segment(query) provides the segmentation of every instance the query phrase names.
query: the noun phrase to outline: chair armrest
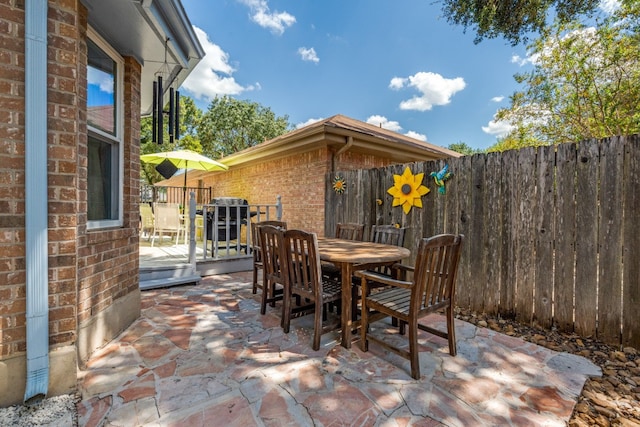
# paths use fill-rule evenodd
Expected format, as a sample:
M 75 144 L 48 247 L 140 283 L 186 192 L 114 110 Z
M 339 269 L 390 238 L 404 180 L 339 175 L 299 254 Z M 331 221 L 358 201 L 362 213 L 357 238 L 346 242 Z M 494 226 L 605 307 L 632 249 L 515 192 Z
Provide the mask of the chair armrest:
M 363 295 L 366 295 L 367 289 L 367 280 L 385 285 L 409 289 L 412 287 L 413 283 L 405 281 L 399 280 L 394 279 L 390 277 L 376 272 L 370 271 L 358 271 L 354 274 L 362 279 L 362 287 Z

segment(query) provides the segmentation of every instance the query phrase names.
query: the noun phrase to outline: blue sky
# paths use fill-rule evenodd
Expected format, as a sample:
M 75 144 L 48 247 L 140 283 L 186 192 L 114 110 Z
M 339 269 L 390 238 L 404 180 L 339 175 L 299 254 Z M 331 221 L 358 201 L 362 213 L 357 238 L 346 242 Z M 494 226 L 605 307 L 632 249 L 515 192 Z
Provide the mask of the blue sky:
M 509 105 L 508 98 L 518 87 L 512 75 L 530 68 L 524 45 L 512 47 L 502 39 L 473 43 L 474 33 L 449 24 L 442 16 L 439 5 L 426 0 L 214 0 L 181 0 L 207 55 L 184 83 L 181 90 L 196 100 L 196 104 L 204 111 L 216 95 L 228 95 L 257 102 L 272 109 L 279 116 L 287 114 L 292 125 L 298 126 L 339 114 L 365 121 L 445 147 L 453 143 L 464 142 L 474 148 L 487 148 L 495 143 L 497 137 L 504 134 L 507 126 L 492 122 L 497 109 Z

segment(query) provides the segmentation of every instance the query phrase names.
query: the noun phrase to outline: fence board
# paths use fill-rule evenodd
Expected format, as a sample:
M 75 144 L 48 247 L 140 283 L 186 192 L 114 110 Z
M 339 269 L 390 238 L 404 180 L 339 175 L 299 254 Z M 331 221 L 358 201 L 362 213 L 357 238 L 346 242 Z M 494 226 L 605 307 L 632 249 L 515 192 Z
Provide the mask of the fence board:
M 624 146 L 618 138 L 612 138 L 601 142 L 600 183 L 600 202 L 599 243 L 598 305 L 598 338 L 606 342 L 620 340 L 621 308 L 621 286 L 622 272 L 619 267 L 622 263 L 622 225 L 623 221 L 622 212 L 622 173 Z
M 519 151 L 517 156 L 518 162 L 517 178 L 516 182 L 518 207 L 517 218 L 519 218 L 516 228 L 517 233 L 515 237 L 517 243 L 516 294 L 516 320 L 531 324 L 533 312 L 534 284 L 535 278 L 534 256 L 535 252 L 534 239 L 534 222 L 533 213 L 535 209 L 535 182 L 533 178 L 535 174 L 535 162 L 536 154 L 534 148 L 529 147 Z
M 445 186 L 445 195 L 444 199 L 446 203 L 446 209 L 445 229 L 448 233 L 457 234 L 459 231 L 458 223 L 459 219 L 459 212 L 457 195 L 459 192 L 457 176 L 459 172 L 461 163 L 461 159 L 449 159 L 448 163 L 449 165 L 449 170 L 452 174 L 452 176 L 447 182 Z
M 628 138 L 625 148 L 624 181 L 624 231 L 623 240 L 624 244 L 623 261 L 623 306 L 622 327 L 623 331 L 622 340 L 622 345 L 640 348 L 640 318 L 637 314 L 640 303 L 640 241 L 637 230 L 640 208 L 640 193 L 637 187 L 640 180 L 640 137 L 636 135 Z
M 487 281 L 485 271 L 485 263 L 486 255 L 484 249 L 485 245 L 484 236 L 484 225 L 488 220 L 485 216 L 485 199 L 486 187 L 485 176 L 486 156 L 477 154 L 472 157 L 471 172 L 470 213 L 470 228 L 468 238 L 466 243 L 470 248 L 470 271 L 471 279 L 469 283 L 470 301 L 470 306 L 473 311 L 480 312 L 484 311 L 483 303 L 485 288 Z
M 599 178 L 600 146 L 598 141 L 592 140 L 578 144 L 576 168 L 576 224 L 575 247 L 575 331 L 582 336 L 596 336 L 597 305 L 598 255 L 598 186 Z M 566 330 L 566 324 L 560 323 L 559 327 Z M 559 250 L 563 257 L 569 255 Z
M 463 244 L 461 252 L 459 276 L 457 283 L 457 300 L 460 307 L 465 309 L 470 307 L 470 284 L 472 281 L 469 265 L 470 267 L 471 252 L 469 243 L 470 223 L 470 204 L 469 195 L 471 191 L 471 156 L 466 156 L 460 159 L 461 163 L 458 169 L 456 183 L 459 189 L 457 196 L 459 213 L 458 227 L 459 233 L 466 235 L 466 240 Z
M 504 202 L 502 193 L 501 178 L 502 171 L 499 153 L 491 153 L 487 155 L 487 159 L 484 179 L 487 184 L 486 189 L 486 194 L 485 237 L 486 243 L 485 247 L 486 259 L 486 285 L 484 300 L 484 312 L 490 314 L 495 314 L 499 313 L 502 263 L 501 256 L 502 230 L 502 209 Z
M 576 146 L 572 144 L 566 144 L 557 147 L 556 166 L 556 204 L 555 215 L 556 219 L 555 240 L 556 253 L 564 254 L 556 259 L 554 274 L 554 281 L 556 285 L 554 298 L 555 302 L 554 321 L 562 330 L 573 331 L 574 315 L 574 271 L 575 261 L 574 252 L 576 212 L 575 208 L 576 186 Z
M 515 317 L 516 279 L 516 241 L 515 236 L 517 235 L 514 224 L 516 224 L 516 214 L 518 210 L 515 187 L 517 163 L 517 151 L 511 150 L 503 154 L 502 159 L 503 181 L 503 191 L 505 202 L 503 216 L 503 231 L 502 236 L 503 254 L 502 258 L 503 262 L 503 276 L 500 301 L 503 314 L 508 317 Z
M 555 167 L 555 146 L 538 147 L 537 157 L 536 176 L 537 185 L 536 194 L 537 201 L 534 214 L 536 221 L 535 233 L 536 239 L 535 244 L 536 248 L 535 257 L 534 319 L 542 327 L 548 328 L 552 326 L 553 320 L 554 277 L 553 272 L 554 261 L 553 257 L 554 243 L 554 192 L 553 187 Z

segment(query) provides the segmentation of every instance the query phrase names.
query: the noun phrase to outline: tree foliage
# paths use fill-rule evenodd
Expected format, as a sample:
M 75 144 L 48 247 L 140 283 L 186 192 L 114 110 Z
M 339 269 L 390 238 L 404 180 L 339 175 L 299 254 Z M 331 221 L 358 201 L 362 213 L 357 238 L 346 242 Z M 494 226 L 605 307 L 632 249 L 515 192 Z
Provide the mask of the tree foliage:
M 530 51 L 535 60 L 533 69 L 529 72 L 516 75 L 515 79 L 525 87 L 511 96 L 511 107 L 498 112 L 497 119 L 509 121 L 515 128 L 507 140 L 520 142 L 525 134 L 539 143 L 550 144 L 579 141 L 592 138 L 599 139 L 615 135 L 628 135 L 640 132 L 640 35 L 638 31 L 638 19 L 640 7 L 636 4 L 619 9 L 615 14 L 591 27 L 574 23 L 568 24 L 556 23 L 546 37 L 542 37 L 531 44 Z
M 240 151 L 281 135 L 289 130 L 288 116 L 277 117 L 272 110 L 257 103 L 245 100 L 239 100 L 227 96 L 223 97 L 216 97 L 210 104 L 208 110 L 204 113 L 198 129 L 198 133 L 203 149 L 203 154 L 215 158 L 219 158 Z
M 461 154 L 466 155 L 471 155 L 484 152 L 480 149 L 475 149 L 470 146 L 465 142 L 459 141 L 461 142 L 450 144 L 447 148 L 450 150 L 455 151 Z
M 563 23 L 572 21 L 582 15 L 590 16 L 599 4 L 599 0 L 442 0 L 442 10 L 448 22 L 463 26 L 465 31 L 471 27 L 476 33 L 475 44 L 486 38 L 494 38 L 502 36 L 513 45 L 528 41 L 528 33 L 542 33 L 547 27 L 550 15 L 554 14 Z

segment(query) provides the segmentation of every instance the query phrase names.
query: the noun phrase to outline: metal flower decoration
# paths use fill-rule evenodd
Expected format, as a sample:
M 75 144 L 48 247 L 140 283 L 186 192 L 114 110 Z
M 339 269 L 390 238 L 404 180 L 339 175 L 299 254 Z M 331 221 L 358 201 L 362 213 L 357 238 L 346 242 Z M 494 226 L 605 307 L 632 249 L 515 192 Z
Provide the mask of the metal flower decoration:
M 404 213 L 408 214 L 413 206 L 422 208 L 422 204 L 421 197 L 427 194 L 431 190 L 422 184 L 424 173 L 419 173 L 414 176 L 408 167 L 406 167 L 402 175 L 394 175 L 394 185 L 386 191 L 394 197 L 393 206 L 402 206 Z
M 337 174 L 334 178 L 333 183 L 333 189 L 336 193 L 341 194 L 343 194 L 346 188 L 346 183 L 345 179 L 341 176 Z

